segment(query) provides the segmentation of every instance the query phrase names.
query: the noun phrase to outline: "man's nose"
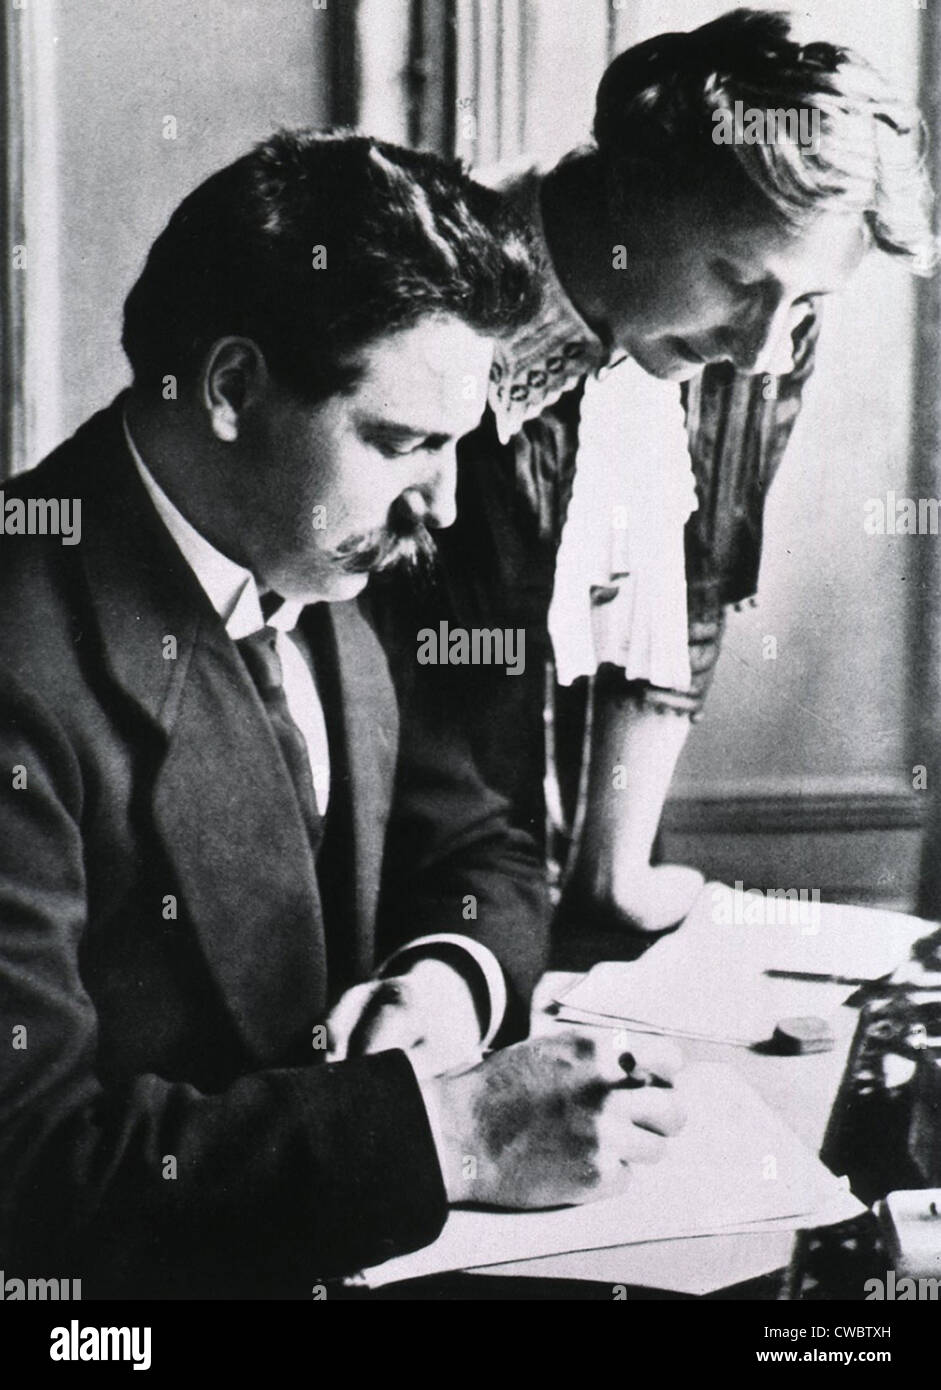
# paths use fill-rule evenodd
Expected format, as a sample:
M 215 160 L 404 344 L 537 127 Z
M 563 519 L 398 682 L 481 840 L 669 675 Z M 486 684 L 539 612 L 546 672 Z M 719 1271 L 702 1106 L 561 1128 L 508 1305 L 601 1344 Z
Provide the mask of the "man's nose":
M 737 369 L 744 372 L 754 374 L 770 369 L 771 362 L 778 358 L 783 340 L 790 330 L 792 313 L 790 298 L 781 290 L 776 290 L 764 296 L 743 324 L 730 335 L 732 340 L 730 356 Z
M 447 455 L 436 458 L 434 470 L 426 482 L 407 491 L 405 496 L 414 513 L 430 529 L 447 528 L 456 520 L 456 492 L 457 472 L 455 451 L 451 450 Z
M 429 483 L 428 500 L 429 513 L 426 525 L 432 528 L 445 528 L 451 526 L 456 518 L 456 498 L 457 472 L 456 451 L 453 446 L 438 456 L 434 473 Z

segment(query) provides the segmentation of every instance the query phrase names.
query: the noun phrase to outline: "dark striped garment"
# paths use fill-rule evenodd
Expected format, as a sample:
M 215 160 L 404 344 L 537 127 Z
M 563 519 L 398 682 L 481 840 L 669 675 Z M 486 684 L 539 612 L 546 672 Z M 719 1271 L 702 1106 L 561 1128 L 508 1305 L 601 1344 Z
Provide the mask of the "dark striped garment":
M 442 668 L 435 676 L 471 734 L 485 777 L 514 802 L 517 821 L 542 838 L 544 807 L 546 685 L 552 659 L 547 627 L 556 555 L 572 489 L 583 386 L 578 384 L 531 421 L 506 445 L 500 444 L 491 412 L 459 447 L 458 520 L 436 536 L 441 568 L 434 586 L 419 596 L 418 626 L 446 620 L 454 627 L 525 629 L 526 664 L 524 674 L 513 678 L 497 667 Z M 800 409 L 803 384 L 812 371 L 819 321 L 813 308 L 794 334 L 794 368 L 787 376 L 744 376 L 725 363 L 711 366 L 681 389 L 699 505 L 685 528 L 691 685 L 688 690 L 667 690 L 634 681 L 632 692 L 647 703 L 698 716 L 718 657 L 726 607 L 746 600 L 756 593 L 760 563 L 764 502 Z M 577 780 L 585 681 L 568 690 L 559 687 L 550 702 L 555 712 L 556 774 L 564 792 Z

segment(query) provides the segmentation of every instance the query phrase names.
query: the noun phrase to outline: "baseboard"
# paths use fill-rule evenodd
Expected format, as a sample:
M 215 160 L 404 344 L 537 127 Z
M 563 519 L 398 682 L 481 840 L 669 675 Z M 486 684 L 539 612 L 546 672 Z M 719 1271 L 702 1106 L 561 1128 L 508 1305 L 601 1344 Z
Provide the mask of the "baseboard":
M 696 865 L 709 877 L 730 883 L 741 881 L 746 887 L 818 889 L 823 900 L 855 902 L 911 911 L 916 898 L 925 800 L 906 788 L 884 787 L 840 793 L 834 789 L 772 793 L 765 789 L 729 795 L 712 792 L 701 796 L 685 795 L 668 802 L 662 824 L 662 852 L 668 861 Z
M 666 805 L 662 824 L 664 831 L 720 833 L 801 833 L 920 829 L 926 809 L 924 799 L 915 792 L 893 786 L 867 791 L 768 791 L 727 793 L 714 790 L 698 796 L 688 794 L 670 799 Z

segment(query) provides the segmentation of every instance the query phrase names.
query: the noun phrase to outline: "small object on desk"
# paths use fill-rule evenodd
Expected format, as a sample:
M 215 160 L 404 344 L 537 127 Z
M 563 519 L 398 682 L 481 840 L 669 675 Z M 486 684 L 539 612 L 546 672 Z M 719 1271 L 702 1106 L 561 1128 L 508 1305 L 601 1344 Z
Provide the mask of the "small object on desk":
M 871 984 L 871 980 L 867 978 L 839 975 L 823 972 L 814 973 L 803 971 L 768 969 L 765 973 L 769 978 L 778 979 L 794 979 L 841 985 L 849 987 L 858 988 Z
M 632 1053 L 626 1052 L 621 1054 L 618 1060 L 625 1074 L 623 1081 L 616 1083 L 617 1087 L 623 1089 L 634 1089 L 649 1086 L 664 1088 L 671 1088 L 671 1082 L 667 1079 L 637 1066 L 635 1057 Z
M 899 1275 L 916 1278 L 941 1276 L 941 1188 L 890 1192 L 877 1208 L 877 1215 L 894 1268 Z
M 834 1046 L 835 1040 L 833 1032 L 825 1020 L 817 1017 L 809 1016 L 781 1020 L 775 1028 L 772 1038 L 773 1050 L 783 1055 L 800 1055 L 830 1051 Z
M 941 928 L 937 928 L 933 932 L 913 943 L 912 952 L 913 957 L 929 972 L 941 975 Z
M 919 1171 L 928 1183 L 941 1183 L 941 1053 L 925 1048 L 917 1060 L 909 1138 L 909 1152 Z

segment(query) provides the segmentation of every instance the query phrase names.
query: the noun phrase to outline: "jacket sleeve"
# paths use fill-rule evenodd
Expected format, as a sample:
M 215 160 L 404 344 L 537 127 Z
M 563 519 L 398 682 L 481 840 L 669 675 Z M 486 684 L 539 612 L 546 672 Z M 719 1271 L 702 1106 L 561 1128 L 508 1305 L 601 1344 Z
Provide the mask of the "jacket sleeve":
M 502 1043 L 526 1034 L 531 991 L 547 964 L 549 908 L 545 868 L 535 843 L 527 833 L 511 825 L 509 803 L 483 781 L 461 726 L 459 701 L 454 696 L 455 670 L 443 681 L 435 667 L 419 668 L 403 622 L 390 629 L 387 616 L 382 635 L 398 693 L 401 716 L 399 761 L 386 847 L 381 950 L 390 951 L 415 937 L 433 933 L 461 933 L 486 945 L 502 966 L 508 986 L 507 1018 L 496 1042 Z
M 95 812 L 74 751 L 54 715 L 5 673 L 0 698 L 0 1164 L 0 1250 L 7 1273 L 84 1278 L 84 1297 L 194 1297 L 307 1296 L 319 1279 L 365 1267 L 434 1240 L 446 1216 L 446 1200 L 421 1094 L 405 1054 L 394 1052 L 332 1066 L 318 1065 L 248 1073 L 214 1095 L 149 1073 L 115 1086 L 102 1083 L 96 1068 L 99 1021 L 81 971 L 90 923 L 83 860 L 83 826 Z

